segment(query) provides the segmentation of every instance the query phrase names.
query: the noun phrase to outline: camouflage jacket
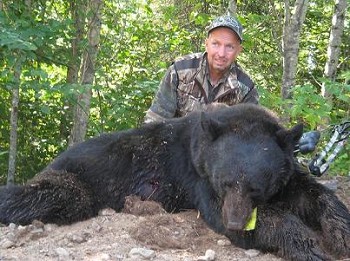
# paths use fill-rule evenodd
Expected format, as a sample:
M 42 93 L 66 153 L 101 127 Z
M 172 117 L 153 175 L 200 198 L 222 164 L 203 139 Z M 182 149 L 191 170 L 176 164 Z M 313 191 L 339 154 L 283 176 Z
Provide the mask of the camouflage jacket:
M 200 109 L 213 102 L 224 103 L 230 106 L 238 103 L 247 102 L 258 103 L 258 94 L 253 82 L 247 74 L 245 74 L 237 64 L 233 64 L 231 68 L 216 86 L 211 86 L 207 66 L 206 53 L 196 53 L 177 59 L 168 69 L 166 74 L 162 80 L 155 98 L 152 105 L 146 113 L 145 122 L 159 121 L 165 118 L 181 117 L 194 110 Z

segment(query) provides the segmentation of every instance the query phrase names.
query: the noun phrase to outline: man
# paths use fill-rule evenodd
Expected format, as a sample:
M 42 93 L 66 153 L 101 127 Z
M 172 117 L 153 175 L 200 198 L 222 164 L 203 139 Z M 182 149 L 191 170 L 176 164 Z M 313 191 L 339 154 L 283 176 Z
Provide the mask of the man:
M 247 102 L 258 103 L 258 94 L 254 84 L 248 75 L 244 73 L 240 67 L 236 64 L 236 59 L 242 50 L 242 44 L 243 38 L 242 33 L 243 29 L 241 25 L 234 17 L 228 16 L 222 16 L 215 19 L 208 27 L 208 35 L 205 41 L 205 52 L 192 54 L 183 57 L 176 60 L 168 69 L 160 85 L 157 93 L 152 105 L 146 113 L 145 119 L 145 123 L 161 120 L 165 118 L 181 117 L 194 110 L 200 109 L 213 102 L 222 103 L 226 104 L 230 106 L 238 103 Z
M 159 89 L 151 106 L 146 113 L 144 122 L 147 123 L 175 117 L 181 117 L 194 110 L 200 109 L 211 103 L 222 103 L 230 106 L 240 103 L 249 102 L 257 104 L 259 99 L 258 93 L 252 80 L 236 63 L 236 59 L 242 50 L 242 45 L 243 38 L 242 33 L 243 29 L 241 25 L 234 17 L 226 16 L 222 16 L 215 19 L 208 27 L 208 35 L 205 41 L 205 52 L 188 55 L 178 59 L 169 67 L 159 87 Z M 300 152 L 304 154 L 314 151 L 320 137 L 319 131 L 311 131 L 304 134 L 296 147 L 295 153 Z

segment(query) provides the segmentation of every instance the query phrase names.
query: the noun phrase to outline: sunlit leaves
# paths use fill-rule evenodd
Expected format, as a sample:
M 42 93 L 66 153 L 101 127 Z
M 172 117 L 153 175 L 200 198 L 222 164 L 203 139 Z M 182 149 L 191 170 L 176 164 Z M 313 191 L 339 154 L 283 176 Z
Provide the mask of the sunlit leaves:
M 313 85 L 307 84 L 302 86 L 295 86 L 293 89 L 293 95 L 294 99 L 292 108 L 290 111 L 290 115 L 295 119 L 303 119 L 303 122 L 309 125 L 311 129 L 315 129 L 319 122 L 326 117 L 328 118 L 330 116 L 331 106 L 324 97 L 322 97 L 317 89 Z
M 28 51 L 33 51 L 37 49 L 37 47 L 32 43 L 28 41 L 22 39 L 19 34 L 12 32 L 5 31 L 1 31 L 0 34 L 0 46 L 2 47 L 6 47 L 11 50 L 15 50 L 18 49 Z

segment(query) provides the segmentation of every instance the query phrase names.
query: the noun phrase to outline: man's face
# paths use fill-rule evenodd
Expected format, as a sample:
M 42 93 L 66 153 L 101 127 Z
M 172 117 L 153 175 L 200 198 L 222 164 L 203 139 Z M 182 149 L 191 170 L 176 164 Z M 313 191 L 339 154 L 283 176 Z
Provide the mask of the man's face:
M 209 68 L 212 73 L 217 73 L 221 74 L 225 72 L 231 65 L 236 59 L 242 49 L 239 38 L 231 29 L 223 27 L 219 27 L 210 32 L 208 37 L 205 42 L 206 52 L 207 52 Z

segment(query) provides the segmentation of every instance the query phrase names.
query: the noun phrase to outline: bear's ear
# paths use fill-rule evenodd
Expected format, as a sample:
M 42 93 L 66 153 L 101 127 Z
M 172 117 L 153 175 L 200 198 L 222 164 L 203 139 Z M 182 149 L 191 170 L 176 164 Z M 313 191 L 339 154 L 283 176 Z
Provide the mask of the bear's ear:
M 294 146 L 297 144 L 301 137 L 303 133 L 303 125 L 301 124 L 297 124 L 292 128 L 287 130 L 285 129 L 277 131 L 276 135 L 279 143 L 283 148 L 289 145 L 293 145 Z
M 218 138 L 223 132 L 223 128 L 224 124 L 218 120 L 216 119 L 214 119 L 206 114 L 205 112 L 201 112 L 201 117 L 200 121 L 201 127 L 204 133 L 209 134 L 212 138 L 212 140 L 214 140 Z

